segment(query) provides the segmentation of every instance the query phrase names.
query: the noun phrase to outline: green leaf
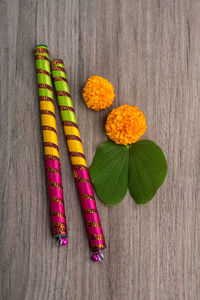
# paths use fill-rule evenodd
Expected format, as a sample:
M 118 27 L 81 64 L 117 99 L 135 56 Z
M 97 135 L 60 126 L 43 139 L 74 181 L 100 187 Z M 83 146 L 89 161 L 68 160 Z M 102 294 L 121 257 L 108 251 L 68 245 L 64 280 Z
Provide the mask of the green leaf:
M 129 156 L 129 152 L 128 148 L 122 145 L 118 145 L 110 141 L 102 143 L 97 150 L 92 164 L 90 170 L 90 175 L 97 194 L 100 199 L 106 204 L 110 206 L 114 206 L 122 201 L 127 192 L 128 184 L 128 174 Z
M 135 201 L 139 204 L 144 204 L 151 200 L 154 196 L 159 188 L 163 183 L 165 179 L 167 172 L 167 163 L 164 155 L 160 147 L 150 140 L 141 140 L 131 145 L 129 149 L 130 153 L 129 160 L 129 190 L 131 195 Z

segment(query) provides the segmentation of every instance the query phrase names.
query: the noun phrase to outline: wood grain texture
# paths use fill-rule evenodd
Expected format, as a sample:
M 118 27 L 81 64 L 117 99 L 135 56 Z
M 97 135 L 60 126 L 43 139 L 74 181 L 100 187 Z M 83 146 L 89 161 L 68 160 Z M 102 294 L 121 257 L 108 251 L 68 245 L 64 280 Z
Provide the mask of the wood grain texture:
M 0 300 L 59 300 L 63 299 L 146 300 L 200 300 L 200 292 L 200 120 L 199 116 L 200 106 L 200 0 L 194 0 L 100 0 L 58 0 L 0 0 L 0 54 L 1 66 L 0 71 L 1 129 L 0 133 L 1 147 L 0 175 L 1 179 L 0 232 L 1 236 L 0 251 Z M 107 207 L 97 200 L 99 211 L 107 242 L 104 264 L 95 264 L 89 260 L 89 248 L 58 111 L 57 118 L 66 208 L 70 236 L 68 247 L 58 249 L 50 234 L 50 223 L 41 138 L 40 118 L 33 49 L 38 42 L 48 44 L 52 58 L 64 58 L 86 155 L 90 166 L 98 144 L 106 140 L 104 125 L 108 110 L 97 113 L 87 109 L 81 97 L 81 90 L 88 77 L 95 73 L 109 79 L 114 85 L 117 96 L 112 108 L 125 103 L 138 105 L 144 112 L 147 118 L 148 130 L 145 136 L 154 140 L 163 148 L 168 161 L 169 171 L 164 185 L 159 191 L 153 201 L 143 206 L 136 205 L 128 193 L 122 204 L 112 208 Z

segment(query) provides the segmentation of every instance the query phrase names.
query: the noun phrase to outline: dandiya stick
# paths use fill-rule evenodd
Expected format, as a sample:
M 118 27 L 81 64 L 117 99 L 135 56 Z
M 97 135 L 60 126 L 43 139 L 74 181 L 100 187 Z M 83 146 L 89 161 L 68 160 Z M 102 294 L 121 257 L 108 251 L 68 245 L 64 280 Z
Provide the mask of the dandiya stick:
M 52 233 L 53 237 L 58 240 L 57 245 L 66 245 L 68 242 L 66 238 L 68 236 L 67 231 L 63 191 L 61 169 L 58 144 L 56 122 L 54 105 L 53 96 L 53 89 L 51 77 L 51 72 L 50 65 L 49 54 L 47 46 L 43 45 L 39 45 L 35 47 L 34 55 L 35 53 L 37 78 L 39 94 L 40 106 L 41 120 L 43 136 L 44 157 L 45 159 L 46 174 L 48 190 L 48 194 L 50 203 L 51 225 Z
M 101 251 L 106 247 L 105 240 L 96 204 L 95 200 L 92 186 L 84 152 L 81 140 L 80 135 L 70 91 L 63 61 L 60 59 L 51 62 L 51 71 L 58 102 L 63 125 L 67 143 L 72 165 L 81 205 L 91 250 L 95 252 L 91 258 L 95 261 L 103 261 L 104 257 Z

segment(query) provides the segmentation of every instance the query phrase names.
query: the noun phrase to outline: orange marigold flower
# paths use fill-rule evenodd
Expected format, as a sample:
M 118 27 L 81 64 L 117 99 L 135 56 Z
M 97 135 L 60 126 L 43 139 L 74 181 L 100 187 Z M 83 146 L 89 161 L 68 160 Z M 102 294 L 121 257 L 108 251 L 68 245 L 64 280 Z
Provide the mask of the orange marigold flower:
M 113 85 L 106 79 L 103 78 L 95 75 L 90 77 L 87 81 L 85 86 L 83 90 L 83 97 L 85 102 L 88 107 L 96 111 L 102 110 L 107 108 L 112 104 L 115 97 Z
M 105 126 L 106 132 L 110 139 L 114 141 L 116 143 L 125 145 L 134 143 L 139 140 L 142 135 L 143 135 L 147 128 L 146 123 L 146 119 L 142 111 L 139 110 L 138 107 L 134 106 L 127 105 L 123 105 L 119 107 L 112 110 L 109 114 L 107 118 L 106 124 Z

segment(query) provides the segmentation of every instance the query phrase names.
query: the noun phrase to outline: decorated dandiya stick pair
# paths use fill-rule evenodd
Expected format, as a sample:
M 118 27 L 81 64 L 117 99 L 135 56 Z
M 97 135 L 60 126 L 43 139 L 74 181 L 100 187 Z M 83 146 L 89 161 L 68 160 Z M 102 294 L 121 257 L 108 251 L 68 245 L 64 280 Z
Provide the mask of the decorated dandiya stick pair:
M 47 46 L 43 45 L 39 45 L 35 47 L 34 55 L 35 53 L 37 78 L 39 94 L 41 120 L 43 136 L 44 157 L 45 159 L 46 174 L 48 193 L 50 205 L 51 223 L 52 236 L 58 240 L 58 245 L 66 245 L 69 241 L 65 238 L 68 236 L 67 229 L 65 211 L 62 182 L 61 169 L 58 144 L 56 123 L 54 103 L 53 96 L 53 87 L 51 77 L 50 60 Z
M 40 106 L 43 135 L 43 139 L 48 189 L 50 203 L 52 230 L 53 237 L 59 238 L 59 244 L 68 244 L 65 238 L 67 234 L 66 220 L 65 216 L 61 174 L 55 115 L 51 77 L 52 74 L 65 134 L 74 174 L 82 209 L 91 250 L 95 252 L 91 258 L 95 261 L 103 261 L 104 257 L 101 251 L 106 247 L 105 240 L 95 200 L 92 186 L 80 135 L 70 91 L 63 61 L 59 59 L 51 62 L 51 70 L 50 65 L 49 56 L 47 46 L 40 45 L 35 48 L 36 64 L 40 102 Z

